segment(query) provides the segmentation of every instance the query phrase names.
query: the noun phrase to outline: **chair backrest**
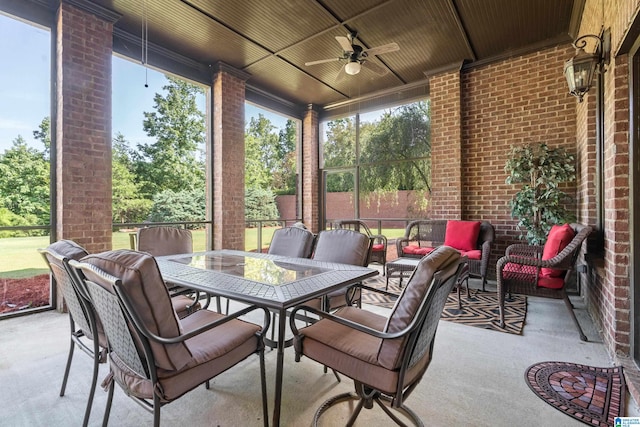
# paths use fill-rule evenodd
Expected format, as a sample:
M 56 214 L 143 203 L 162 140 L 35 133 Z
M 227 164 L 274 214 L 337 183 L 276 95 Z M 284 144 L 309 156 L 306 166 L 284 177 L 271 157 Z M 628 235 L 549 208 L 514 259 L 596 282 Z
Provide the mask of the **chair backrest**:
M 318 234 L 316 245 L 312 258 L 319 261 L 332 262 L 362 266 L 368 265 L 371 248 L 371 241 L 368 236 L 352 230 L 342 229 L 335 229 L 323 231 Z
M 274 232 L 268 252 L 270 254 L 303 258 L 309 258 L 312 252 L 315 236 L 309 231 L 303 228 L 292 226 L 294 227 L 286 227 L 278 229 Z
M 491 246 L 495 239 L 495 230 L 491 223 L 487 221 L 481 221 L 480 231 L 478 238 L 478 247 L 481 247 L 487 241 Z
M 370 237 L 372 236 L 372 232 L 365 222 L 358 220 L 354 219 L 352 220 L 340 220 L 335 223 L 337 228 L 353 230 L 354 231 L 360 232 L 369 236 Z
M 571 241 L 558 255 L 559 262 L 552 267 L 555 268 L 566 270 L 565 281 L 568 279 L 571 271 L 575 268 L 575 264 L 579 255 L 582 244 L 587 238 L 593 229 L 589 226 L 577 223 L 569 224 L 576 234 Z
M 73 284 L 73 280 L 64 264 L 68 260 L 78 260 L 89 254 L 83 247 L 70 240 L 60 240 L 53 243 L 44 249 L 39 249 L 39 251 L 44 258 L 56 282 L 61 290 L 69 312 L 73 320 L 79 329 L 83 331 L 87 337 L 93 339 L 88 310 Z
M 432 242 L 432 246 L 438 246 L 443 244 L 445 240 L 447 220 L 414 220 L 408 224 L 405 230 L 404 238 L 410 240 Z
M 152 227 L 142 228 L 137 231 L 137 250 L 149 253 L 154 256 L 159 256 L 180 254 L 193 252 L 193 247 L 192 234 L 190 230 L 167 226 Z
M 114 281 L 118 281 L 125 298 L 130 302 L 132 309 L 137 314 L 145 328 L 155 335 L 166 338 L 172 338 L 181 335 L 180 323 L 171 303 L 169 294 L 154 258 L 149 253 L 127 250 L 115 250 L 87 256 L 79 263 L 72 264 L 81 271 L 90 290 L 90 283 L 97 284 L 114 295 Z M 164 345 L 153 340 L 150 345 L 157 366 L 166 370 L 178 370 L 185 366 L 191 359 L 191 354 L 188 348 L 184 343 Z M 110 341 L 114 340 L 107 329 L 107 335 Z M 100 312 L 96 304 L 96 310 Z
M 413 343 L 421 348 L 412 349 L 412 365 L 416 363 L 430 351 L 438 322 L 448 294 L 455 283 L 461 264 L 460 252 L 448 246 L 440 246 L 428 255 L 422 258 L 394 306 L 385 326 L 385 332 L 392 333 L 401 331 L 407 327 L 415 320 L 424 322 L 424 327 L 418 328 L 420 341 Z M 386 339 L 382 341 L 378 355 L 379 363 L 388 369 L 394 369 L 399 368 L 406 354 L 405 346 L 411 339 L 406 335 L 403 339 Z

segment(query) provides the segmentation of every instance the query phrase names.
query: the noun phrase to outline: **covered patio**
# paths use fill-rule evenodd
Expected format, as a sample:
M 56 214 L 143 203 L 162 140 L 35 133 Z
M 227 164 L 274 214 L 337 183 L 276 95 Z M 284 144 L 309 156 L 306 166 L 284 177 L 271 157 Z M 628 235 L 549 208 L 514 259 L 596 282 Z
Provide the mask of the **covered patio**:
M 468 425 L 483 426 L 533 426 L 547 425 L 578 426 L 583 424 L 555 409 L 532 393 L 524 380 L 524 372 L 530 365 L 545 361 L 563 361 L 599 367 L 611 367 L 611 360 L 583 304 L 576 297 L 576 312 L 590 342 L 580 341 L 561 301 L 530 298 L 523 335 L 509 334 L 443 321 L 439 324 L 432 364 L 407 403 L 428 426 Z M 0 419 L 14 426 L 78 425 L 82 418 L 89 386 L 90 359 L 79 352 L 74 359 L 65 397 L 59 397 L 57 393 L 61 381 L 68 348 L 68 320 L 66 315 L 55 312 L 46 312 L 2 321 L 4 333 L 0 335 L 0 359 L 4 361 L 0 374 L 0 399 L 11 404 L 0 405 Z M 254 357 L 214 379 L 210 390 L 199 387 L 163 409 L 162 424 L 203 426 L 262 425 L 259 387 L 254 386 L 258 375 L 258 359 Z M 348 378 L 338 383 L 331 372 L 324 374 L 321 365 L 304 357 L 299 364 L 294 361 L 293 349 L 287 349 L 286 354 L 281 426 L 309 425 L 318 407 L 329 397 L 353 390 L 353 384 Z M 116 389 L 109 424 L 127 426 L 150 425 L 152 416 Z M 100 425 L 108 393 L 99 389 L 96 393 L 89 425 Z M 385 416 L 378 407 L 362 413 L 356 425 L 386 425 Z M 275 351 L 267 351 L 266 357 L 269 404 L 272 411 Z M 348 415 L 339 411 L 327 413 L 324 425 L 344 425 Z M 640 416 L 636 403 L 627 395 L 625 413 L 629 416 Z M 388 315 L 389 309 L 367 306 L 371 310 Z M 109 372 L 107 366 L 100 365 L 100 380 Z M 474 280 L 471 287 L 480 286 Z
M 519 236 L 515 220 L 509 216 L 509 202 L 516 189 L 505 183 L 504 165 L 510 146 L 539 141 L 575 153 L 577 180 L 567 188 L 574 195 L 576 220 L 596 229 L 579 256 L 579 295 L 573 296 L 590 342 L 579 342 L 561 301 L 531 303 L 523 336 L 500 334 L 441 322 L 434 360 L 412 404 L 428 425 L 448 425 L 472 420 L 479 425 L 541 425 L 568 425 L 571 421 L 531 394 L 521 376 L 528 365 L 545 360 L 563 360 L 597 366 L 623 365 L 632 400 L 640 402 L 640 317 L 636 311 L 640 304 L 640 209 L 635 189 L 640 181 L 639 162 L 640 0 L 487 1 L 453 0 L 343 2 L 335 1 L 281 2 L 277 0 L 248 2 L 65 0 L 0 1 L 0 11 L 51 28 L 53 41 L 52 116 L 52 240 L 73 239 L 94 253 L 111 249 L 112 220 L 111 209 L 111 58 L 115 54 L 138 60 L 141 49 L 148 49 L 147 64 L 208 86 L 208 213 L 213 225 L 208 236 L 210 249 L 244 249 L 244 106 L 245 100 L 299 120 L 301 218 L 315 233 L 323 228 L 321 187 L 321 121 L 425 98 L 430 99 L 432 167 L 429 218 L 486 220 L 496 228 L 492 265 Z M 79 417 L 85 393 L 71 393 L 62 400 L 41 378 L 56 384 L 67 346 L 67 315 L 51 312 L 2 321 L 0 353 L 4 368 L 0 370 L 3 402 L 0 419 L 16 419 L 18 424 L 66 424 Z M 206 405 L 207 399 L 240 401 L 242 376 L 230 375 L 217 379 L 211 390 L 198 389 L 186 398 L 193 406 L 168 405 L 167 416 L 178 422 L 232 424 L 245 415 L 237 404 Z M 317 388 L 305 394 L 316 366 L 291 363 L 287 366 L 286 402 L 282 425 L 306 424 L 322 399 L 349 385 L 335 385 L 333 376 L 318 372 Z M 571 42 L 584 34 L 610 34 L 606 64 L 582 102 L 569 95 L 562 70 L 564 62 L 576 54 Z M 335 37 L 356 32 L 359 44 L 371 49 L 394 41 L 401 50 L 370 59 L 385 71 L 377 76 L 364 68 L 358 79 L 336 82 L 337 64 L 327 63 L 308 68 L 304 63 L 341 54 Z M 119 394 L 111 419 L 145 425 L 145 414 Z M 73 390 L 82 388 L 83 378 L 72 375 Z M 99 395 L 95 408 L 105 399 Z

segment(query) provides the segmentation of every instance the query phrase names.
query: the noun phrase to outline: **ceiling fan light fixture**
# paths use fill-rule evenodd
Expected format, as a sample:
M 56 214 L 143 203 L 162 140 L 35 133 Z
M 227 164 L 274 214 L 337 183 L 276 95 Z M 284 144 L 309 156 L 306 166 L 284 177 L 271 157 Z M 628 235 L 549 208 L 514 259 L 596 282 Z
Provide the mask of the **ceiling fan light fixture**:
M 361 64 L 357 61 L 353 61 L 348 63 L 345 65 L 345 72 L 350 75 L 354 75 L 359 73 L 361 69 Z

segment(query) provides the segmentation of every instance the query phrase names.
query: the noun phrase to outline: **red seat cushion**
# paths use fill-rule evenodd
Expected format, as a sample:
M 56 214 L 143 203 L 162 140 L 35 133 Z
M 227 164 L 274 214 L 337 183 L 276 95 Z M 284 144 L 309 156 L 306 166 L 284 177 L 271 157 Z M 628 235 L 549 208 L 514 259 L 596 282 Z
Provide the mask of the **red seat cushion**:
M 421 247 L 414 245 L 410 245 L 403 248 L 403 252 L 404 254 L 413 255 L 422 255 L 422 256 L 426 255 L 434 250 L 436 248 L 426 247 Z
M 480 260 L 482 257 L 482 252 L 481 250 L 473 249 L 475 250 L 465 251 L 459 251 L 461 255 L 461 256 L 465 256 L 469 259 L 476 260 Z
M 461 251 L 470 251 L 476 249 L 481 223 L 480 221 L 464 221 L 448 220 L 446 228 L 444 245 L 452 247 Z
M 554 225 L 550 231 L 543 250 L 542 260 L 548 260 L 554 257 L 562 251 L 571 241 L 575 236 L 575 232 L 568 223 L 561 226 Z M 541 268 L 541 273 L 539 274 L 543 277 L 561 277 L 564 271 L 560 269 L 545 268 Z
M 374 244 L 372 247 L 372 251 L 375 252 L 385 251 L 384 250 L 384 244 Z
M 564 285 L 564 279 L 561 277 L 551 277 L 539 276 L 537 284 L 538 286 L 553 289 L 561 289 Z

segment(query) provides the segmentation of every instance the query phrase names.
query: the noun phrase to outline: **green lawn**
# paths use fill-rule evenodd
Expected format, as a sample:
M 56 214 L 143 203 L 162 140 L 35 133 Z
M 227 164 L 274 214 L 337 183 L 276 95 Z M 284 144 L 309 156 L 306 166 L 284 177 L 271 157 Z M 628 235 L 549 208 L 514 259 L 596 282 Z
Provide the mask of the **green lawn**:
M 0 238 L 0 278 L 16 278 L 29 277 L 47 272 L 46 265 L 36 249 L 48 246 L 49 240 L 48 236 L 34 237 Z M 130 232 L 113 232 L 113 249 L 130 248 Z M 258 233 L 258 228 L 246 228 L 245 233 L 245 250 L 253 250 L 257 249 Z M 202 251 L 206 250 L 205 230 L 196 230 L 192 232 L 193 236 L 194 251 Z M 262 248 L 268 248 L 274 231 L 278 227 L 264 227 L 262 231 Z M 404 236 L 404 229 L 384 229 L 382 233 L 390 239 Z

